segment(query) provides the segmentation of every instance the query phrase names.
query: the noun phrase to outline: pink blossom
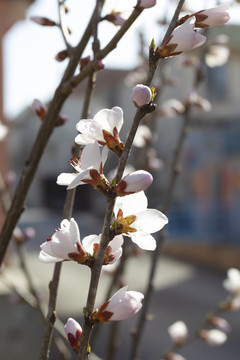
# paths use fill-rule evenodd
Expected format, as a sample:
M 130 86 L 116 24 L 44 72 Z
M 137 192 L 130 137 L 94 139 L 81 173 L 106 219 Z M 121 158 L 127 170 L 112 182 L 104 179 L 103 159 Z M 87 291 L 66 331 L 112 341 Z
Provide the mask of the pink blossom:
M 130 317 L 137 313 L 141 309 L 144 296 L 142 293 L 134 291 L 127 291 L 127 285 L 119 290 L 105 303 L 101 306 L 99 310 L 95 313 L 95 317 L 101 322 L 112 321 L 117 321 L 125 319 Z
M 173 32 L 171 36 L 163 45 L 159 50 L 159 52 L 162 57 L 166 57 L 178 54 L 182 52 L 191 50 L 202 45 L 206 41 L 206 37 L 200 34 L 194 30 L 196 17 L 192 17 L 187 20 L 181 25 L 176 28 Z
M 137 170 L 127 175 L 118 183 L 116 188 L 118 196 L 123 196 L 129 194 L 138 192 L 147 189 L 151 184 L 153 180 L 153 179 L 152 175 L 148 172 L 143 170 Z
M 139 8 L 150 8 L 154 6 L 155 6 L 157 1 L 155 0 L 138 0 L 136 7 Z
M 68 340 L 72 347 L 75 352 L 78 353 L 82 333 L 82 329 L 79 323 L 72 318 L 69 318 L 66 323 L 64 327 L 64 330 L 67 336 Z
M 140 84 L 139 84 L 134 87 L 131 95 L 131 99 L 135 106 L 138 107 L 138 108 L 143 106 L 149 104 L 152 98 L 152 94 L 151 89 L 147 86 Z
M 230 9 L 230 5 L 226 4 L 227 5 L 222 5 L 212 8 L 204 10 L 194 13 L 194 15 L 196 19 L 195 26 L 198 27 L 206 27 L 217 26 L 225 24 L 230 18 L 229 13 L 226 11 Z

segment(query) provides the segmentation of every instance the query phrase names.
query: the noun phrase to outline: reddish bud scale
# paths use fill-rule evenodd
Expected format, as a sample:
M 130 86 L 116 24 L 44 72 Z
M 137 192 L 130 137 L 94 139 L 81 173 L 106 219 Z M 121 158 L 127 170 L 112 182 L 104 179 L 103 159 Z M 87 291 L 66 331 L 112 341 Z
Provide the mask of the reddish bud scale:
M 80 70 L 81 70 L 85 67 L 87 66 L 91 59 L 90 56 L 87 56 L 87 57 L 80 59 Z
M 108 308 L 107 307 L 109 303 L 109 301 L 106 301 L 97 311 L 93 313 L 92 318 L 96 321 L 103 322 L 107 322 L 112 317 L 113 313 L 104 309 Z
M 115 153 L 119 156 L 121 155 L 123 150 L 124 150 L 124 144 L 121 142 L 117 128 L 115 127 L 113 130 L 113 134 L 105 130 L 102 130 L 103 135 L 105 142 L 101 141 L 99 141 L 100 145 L 107 145 L 107 146 L 111 151 Z
M 71 333 L 68 333 L 67 338 L 68 336 L 68 340 L 71 346 L 76 353 L 78 353 L 80 344 L 81 336 L 81 331 L 79 330 L 77 330 L 75 336 Z
M 117 218 L 115 222 L 115 226 L 114 231 L 115 235 L 123 234 L 123 233 L 127 234 L 129 233 L 136 232 L 137 230 L 129 225 L 133 224 L 136 219 L 136 216 L 134 215 L 130 215 L 124 218 L 123 215 L 123 213 L 121 209 L 119 209 L 117 216 Z
M 59 61 L 57 62 L 61 62 L 64 61 L 68 56 L 69 58 L 69 55 L 68 50 L 63 50 L 59 52 L 58 52 L 56 56 L 55 55 L 55 60 Z
M 105 195 L 107 196 L 108 193 L 110 188 L 110 185 L 108 181 L 104 175 L 99 173 L 97 170 L 93 169 L 92 168 L 89 172 L 89 176 L 90 175 L 92 179 L 84 179 L 81 181 L 94 187 L 97 191 L 101 192 Z

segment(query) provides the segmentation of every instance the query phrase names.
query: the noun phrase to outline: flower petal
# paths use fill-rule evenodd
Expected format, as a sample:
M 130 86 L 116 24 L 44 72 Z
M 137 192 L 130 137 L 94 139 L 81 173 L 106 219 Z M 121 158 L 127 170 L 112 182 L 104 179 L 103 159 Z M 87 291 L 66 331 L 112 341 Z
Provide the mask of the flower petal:
M 90 169 L 91 168 L 87 169 L 78 174 L 73 178 L 72 182 L 68 185 L 67 189 L 72 189 L 79 185 L 83 185 L 84 183 L 82 181 L 83 179 L 87 179 L 89 178 L 90 180 L 89 171 Z
M 140 192 L 125 196 L 126 197 L 118 197 L 116 198 L 116 202 L 114 210 L 115 214 L 117 214 L 118 210 L 121 208 L 123 212 L 123 216 L 125 217 L 129 215 L 134 215 L 138 213 L 139 212 L 144 211 L 147 209 L 147 205 L 148 203 L 147 198 L 143 191 L 140 191 Z
M 70 173 L 61 173 L 57 178 L 57 184 L 60 185 L 67 185 L 71 184 L 74 179 L 75 178 L 76 178 L 78 174 Z
M 159 211 L 155 209 L 148 209 L 144 211 L 139 213 L 138 212 L 136 219 L 133 226 L 142 231 L 149 234 L 154 233 L 160 230 L 168 223 L 168 219 L 167 218 L 164 214 Z
M 131 240 L 141 248 L 141 249 L 146 250 L 152 251 L 155 250 L 156 246 L 156 241 L 152 235 L 148 234 L 142 234 L 138 232 L 131 234 Z
M 101 160 L 100 148 L 97 142 L 94 142 L 94 143 L 86 145 L 83 150 L 82 152 L 81 159 L 81 168 L 84 170 L 91 168 L 93 168 L 99 171 Z
M 100 242 L 100 238 L 101 234 L 100 235 L 92 234 L 87 236 L 82 239 L 82 244 L 85 250 L 92 255 L 93 253 L 93 244 L 98 243 Z

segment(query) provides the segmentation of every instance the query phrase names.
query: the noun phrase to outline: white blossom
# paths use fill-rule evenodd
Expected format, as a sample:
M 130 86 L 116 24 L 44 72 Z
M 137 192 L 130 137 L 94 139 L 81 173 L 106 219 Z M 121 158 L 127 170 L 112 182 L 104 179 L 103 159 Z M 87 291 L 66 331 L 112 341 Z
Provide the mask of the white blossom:
M 80 158 L 75 158 L 70 161 L 71 164 L 78 173 L 62 173 L 58 176 L 57 181 L 57 185 L 66 185 L 67 189 L 71 189 L 79 185 L 83 185 L 84 184 L 83 180 L 91 179 L 89 171 L 93 169 L 99 172 L 104 165 L 108 154 L 108 150 L 106 146 L 100 148 L 97 142 L 86 145 L 83 149 Z
M 113 135 L 114 129 L 117 129 L 118 134 L 119 133 L 123 124 L 123 110 L 119 107 L 114 107 L 111 109 L 103 109 L 98 112 L 92 119 L 82 119 L 77 123 L 76 127 L 80 134 L 76 136 L 75 141 L 77 144 L 84 145 L 92 143 L 96 141 L 105 142 L 103 134 L 103 129 Z
M 154 209 L 147 209 L 148 202 L 146 197 L 143 191 L 137 193 L 125 196 L 126 197 L 117 197 L 114 210 L 115 215 L 117 219 L 116 221 L 121 220 L 120 212 L 122 212 L 123 218 L 129 217 L 136 219 L 131 224 L 131 228 L 134 228 L 133 232 L 125 232 L 132 240 L 135 243 L 141 248 L 147 250 L 154 250 L 156 247 L 156 242 L 154 238 L 151 234 L 156 232 L 162 229 L 168 222 L 168 220 L 166 216 L 158 210 Z

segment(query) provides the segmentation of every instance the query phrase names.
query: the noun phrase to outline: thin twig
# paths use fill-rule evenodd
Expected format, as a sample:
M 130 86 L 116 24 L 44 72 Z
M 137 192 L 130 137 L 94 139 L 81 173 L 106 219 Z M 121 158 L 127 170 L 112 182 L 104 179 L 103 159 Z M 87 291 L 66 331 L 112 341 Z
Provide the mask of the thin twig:
M 55 126 L 55 122 L 63 104 L 69 95 L 61 91 L 63 83 L 71 79 L 78 65 L 79 61 L 91 35 L 92 27 L 92 17 L 89 22 L 84 34 L 78 45 L 74 49 L 67 68 L 50 104 L 45 120 L 42 124 L 34 144 L 29 158 L 26 162 L 21 174 L 19 182 L 16 189 L 12 204 L 8 212 L 7 217 L 3 226 L 0 239 L 0 265 L 1 265 L 8 245 L 12 235 L 12 233 L 24 209 L 24 205 L 27 194 L 36 172 L 37 168 L 46 146 Z
M 62 35 L 64 41 L 66 46 L 68 50 L 72 49 L 72 47 L 68 39 L 69 37 L 69 32 L 68 28 L 66 24 L 65 18 L 66 14 L 66 9 L 65 0 L 58 0 L 58 8 L 60 24 L 59 25 Z

